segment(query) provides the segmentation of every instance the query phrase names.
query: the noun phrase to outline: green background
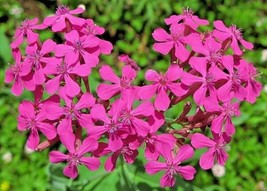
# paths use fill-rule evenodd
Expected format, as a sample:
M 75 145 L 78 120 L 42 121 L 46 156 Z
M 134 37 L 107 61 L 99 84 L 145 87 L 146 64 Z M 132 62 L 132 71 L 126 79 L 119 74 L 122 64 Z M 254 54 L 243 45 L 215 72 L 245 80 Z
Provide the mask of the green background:
M 23 0 L 19 1 L 13 0 L 0 0 L 0 158 L 0 191 L 25 191 L 34 190 L 38 191 L 51 190 L 93 190 L 97 191 L 108 190 L 138 190 L 142 191 L 157 190 L 164 190 L 159 187 L 159 179 L 161 174 L 153 176 L 146 175 L 143 168 L 144 160 L 141 156 L 134 165 L 126 165 L 119 161 L 117 170 L 110 174 L 105 173 L 102 168 L 96 172 L 90 172 L 83 168 L 80 169 L 81 174 L 77 180 L 73 181 L 62 177 L 62 165 L 48 165 L 48 150 L 38 153 L 26 154 L 24 147 L 26 140 L 26 134 L 18 132 L 16 128 L 17 106 L 22 99 L 30 99 L 30 93 L 24 93 L 21 97 L 17 98 L 10 93 L 10 86 L 3 83 L 5 70 L 9 63 L 13 63 L 9 46 L 16 27 L 26 18 L 38 17 L 41 21 L 45 16 L 53 13 L 58 3 L 67 5 L 72 9 L 82 3 L 87 7 L 83 17 L 92 19 L 107 30 L 103 37 L 114 44 L 114 50 L 111 56 L 102 56 L 102 61 L 120 68 L 121 64 L 117 59 L 118 55 L 124 53 L 129 54 L 143 69 L 152 67 L 158 70 L 165 70 L 168 64 L 168 58 L 163 57 L 152 50 L 153 40 L 151 36 L 152 31 L 158 27 L 165 27 L 163 19 L 173 14 L 178 14 L 182 12 L 182 8 L 190 6 L 200 18 L 207 18 L 210 22 L 219 19 L 224 21 L 228 26 L 233 23 L 243 30 L 244 38 L 254 43 L 255 47 L 253 51 L 245 53 L 246 59 L 254 63 L 262 75 L 259 79 L 263 85 L 267 84 L 267 60 L 267 2 L 256 0 L 177 0 L 92 0 L 71 1 L 65 0 L 60 1 L 48 0 L 37 1 L 31 0 Z M 267 90 L 263 91 L 255 104 L 243 103 L 241 109 L 241 117 L 234 119 L 237 131 L 230 145 L 229 159 L 225 167 L 226 172 L 224 176 L 219 178 L 214 177 L 211 171 L 204 171 L 199 168 L 197 159 L 202 152 L 196 152 L 195 156 L 191 163 L 199 170 L 194 181 L 188 182 L 178 179 L 174 188 L 166 190 L 193 190 L 213 191 L 218 190 L 263 191 L 267 190 L 267 111 Z M 11 153 L 13 157 L 10 162 L 5 162 L 2 158 L 5 153 Z M 44 32 L 40 35 L 42 39 L 51 38 L 53 33 Z M 94 88 L 99 79 L 96 75 L 91 81 Z M 138 78 L 139 84 L 142 80 L 144 70 L 139 73 Z

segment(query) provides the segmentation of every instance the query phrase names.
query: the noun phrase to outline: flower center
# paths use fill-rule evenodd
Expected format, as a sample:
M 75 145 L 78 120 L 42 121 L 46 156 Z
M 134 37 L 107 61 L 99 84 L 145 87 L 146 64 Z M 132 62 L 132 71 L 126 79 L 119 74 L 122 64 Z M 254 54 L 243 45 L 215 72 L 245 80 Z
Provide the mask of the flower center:
M 59 74 L 63 74 L 67 73 L 67 67 L 65 63 L 66 62 L 62 62 L 61 64 L 57 66 L 57 71 Z
M 230 28 L 231 31 L 234 36 L 239 40 L 243 38 L 242 36 L 242 32 L 240 28 L 239 30 L 236 26 L 237 25 L 231 25 Z
M 69 157 L 68 162 L 69 163 L 73 165 L 76 165 L 76 167 L 79 163 L 80 165 L 80 158 L 77 153 L 69 153 Z
M 120 81 L 120 84 L 122 88 L 130 88 L 131 86 L 131 84 L 132 80 L 124 77 L 122 77 Z
M 69 8 L 67 6 L 61 5 L 57 7 L 59 8 L 56 9 L 56 15 L 60 15 L 58 16 L 63 15 L 70 13 L 69 12 Z
M 34 65 L 36 69 L 39 69 L 40 67 L 40 60 L 42 56 L 39 50 L 36 50 L 35 53 L 31 54 L 28 56 L 31 61 Z
M 185 7 L 187 8 L 183 8 L 183 15 L 190 17 L 194 14 L 194 11 L 189 7 Z

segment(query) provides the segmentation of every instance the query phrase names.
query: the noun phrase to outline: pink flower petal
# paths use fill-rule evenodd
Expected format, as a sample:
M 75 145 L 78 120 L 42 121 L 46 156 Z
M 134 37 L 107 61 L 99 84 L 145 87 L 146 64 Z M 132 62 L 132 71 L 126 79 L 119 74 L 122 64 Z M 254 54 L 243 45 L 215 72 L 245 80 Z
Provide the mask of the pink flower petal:
M 120 79 L 113 71 L 111 67 L 107 65 L 104 65 L 100 68 L 99 72 L 102 79 L 108 81 L 115 83 L 120 83 Z
M 167 168 L 167 167 L 166 163 L 164 163 L 156 161 L 149 161 L 145 166 L 146 173 L 150 175 L 157 173 L 160 171 L 166 170 Z
M 152 34 L 153 38 L 157 41 L 161 42 L 168 41 L 172 40 L 171 36 L 163 29 L 161 28 L 157 28 L 157 30 L 156 28 Z
M 82 157 L 80 160 L 81 163 L 86 166 L 89 170 L 93 171 L 97 170 L 100 166 L 100 162 L 98 158 L 92 157 Z
M 78 175 L 78 170 L 76 165 L 71 163 L 70 163 L 64 168 L 63 173 L 64 175 L 72 179 L 75 179 Z
M 209 150 L 202 155 L 199 162 L 200 166 L 203 170 L 206 170 L 211 169 L 214 164 L 215 155 L 214 152 L 215 152 L 214 148 L 210 148 Z
M 209 147 L 213 147 L 217 144 L 215 142 L 202 134 L 198 133 L 196 133 L 192 135 L 191 139 L 191 143 L 193 147 L 197 149 Z
M 153 48 L 153 50 L 160 53 L 164 55 L 166 55 L 170 52 L 174 45 L 174 42 L 172 41 L 167 41 L 169 42 L 154 43 Z
M 90 137 L 88 137 L 84 139 L 82 143 L 77 152 L 78 155 L 81 156 L 90 151 L 93 151 L 97 149 L 98 147 L 98 142 L 94 139 Z
M 170 100 L 168 96 L 166 91 L 162 89 L 161 89 L 155 99 L 155 108 L 162 111 L 166 111 L 168 108 L 170 104 Z
M 62 153 L 58 151 L 51 151 L 49 154 L 49 161 L 52 163 L 58 163 L 64 161 L 68 159 L 68 155 Z

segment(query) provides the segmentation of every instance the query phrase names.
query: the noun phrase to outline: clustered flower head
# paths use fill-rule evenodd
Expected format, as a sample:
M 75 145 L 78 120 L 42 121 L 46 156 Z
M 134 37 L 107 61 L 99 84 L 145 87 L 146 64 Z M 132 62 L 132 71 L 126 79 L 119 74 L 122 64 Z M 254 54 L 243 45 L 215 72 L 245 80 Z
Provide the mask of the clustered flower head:
M 5 82 L 12 84 L 11 92 L 16 96 L 20 96 L 25 89 L 33 93 L 34 101 L 24 100 L 19 104 L 18 131 L 28 131 L 27 147 L 33 150 L 42 150 L 56 143 L 62 143 L 66 148 L 67 152 L 52 151 L 48 154 L 51 163 L 67 162 L 63 174 L 73 179 L 78 176 L 78 165 L 84 165 L 90 170 L 97 170 L 100 165 L 100 157 L 107 157 L 104 166 L 105 170 L 109 172 L 115 170 L 117 161 L 121 157 L 128 164 L 134 163 L 143 147 L 147 162 L 144 166 L 147 174 L 154 174 L 160 171 L 165 172 L 160 181 L 161 187 L 169 187 L 174 186 L 176 176 L 180 176 L 187 180 L 192 180 L 196 172 L 195 168 L 187 161 L 193 157 L 195 149 L 208 148 L 200 158 L 199 165 L 204 170 L 211 169 L 215 164 L 224 165 L 228 158 L 227 147 L 236 130 L 232 121 L 232 117 L 240 115 L 239 104 L 244 101 L 254 103 L 259 95 L 262 87 L 257 80 L 258 73 L 254 65 L 243 58 L 243 54 L 246 49 L 251 50 L 254 46 L 243 39 L 241 31 L 234 25 L 228 27 L 220 20 L 214 22 L 214 30 L 203 33 L 198 31 L 200 26 L 209 25 L 209 21 L 196 17 L 191 9 L 185 9 L 181 15 L 173 15 L 165 20 L 168 30 L 161 28 L 155 29 L 152 35 L 156 42 L 153 46 L 154 50 L 163 55 L 169 55 L 170 59 L 166 72 L 149 69 L 145 72 L 146 85 L 135 84 L 135 79 L 140 69 L 135 61 L 127 55 L 120 55 L 118 59 L 126 65 L 121 68 L 121 74 L 117 76 L 115 67 L 100 63 L 100 54 L 110 54 L 113 48 L 111 43 L 100 38 L 105 29 L 97 26 L 92 19 L 85 19 L 77 16 L 85 11 L 81 8 L 71 10 L 65 6 L 59 6 L 53 16 L 46 17 L 43 23 L 38 24 L 38 19 L 25 20 L 17 30 L 11 46 L 15 63 L 6 70 Z M 38 34 L 38 30 L 50 30 L 62 38 L 62 42 L 57 42 L 51 39 L 41 41 Z M 90 86 L 89 77 L 93 70 L 98 72 L 102 80 L 95 93 Z M 166 119 L 166 111 L 178 104 L 183 105 L 183 111 L 174 119 Z

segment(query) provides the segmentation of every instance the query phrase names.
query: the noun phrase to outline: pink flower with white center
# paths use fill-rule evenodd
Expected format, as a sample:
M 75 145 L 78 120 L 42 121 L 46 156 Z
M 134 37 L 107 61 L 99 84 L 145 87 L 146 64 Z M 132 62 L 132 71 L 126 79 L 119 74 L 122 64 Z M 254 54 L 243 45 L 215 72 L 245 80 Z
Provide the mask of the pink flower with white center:
M 91 108 L 95 103 L 95 98 L 89 93 L 84 93 L 80 98 L 77 103 L 74 103 L 74 101 L 66 96 L 62 96 L 65 102 L 65 106 L 61 107 L 59 103 L 51 102 L 46 105 L 46 115 L 48 119 L 52 120 L 56 120 L 61 119 L 57 128 L 57 132 L 61 135 L 62 134 L 66 131 L 72 132 L 72 126 L 75 122 L 77 119 L 77 123 L 82 127 L 88 128 L 92 126 L 92 122 L 89 114 L 83 113 L 82 110 Z
M 40 131 L 50 140 L 56 137 L 57 133 L 55 127 L 50 123 L 45 120 L 47 120 L 46 116 L 44 112 L 41 112 L 37 113 L 32 103 L 28 101 L 23 101 L 19 106 L 18 126 L 18 130 L 20 131 L 24 131 L 29 130 L 30 134 L 27 141 L 27 147 L 33 150 L 37 147 L 40 141 L 39 135 L 38 131 Z
M 49 94 L 53 94 L 57 92 L 61 86 L 61 82 L 65 82 L 65 84 L 62 88 L 67 95 L 71 97 L 73 97 L 79 94 L 81 89 L 80 88 L 80 87 L 76 81 L 76 77 L 78 76 L 82 77 L 86 77 L 90 74 L 91 70 L 91 68 L 89 64 L 81 64 L 77 63 L 75 64 L 71 64 L 65 61 L 62 61 L 62 59 L 58 59 L 55 63 L 48 62 L 45 68 L 44 69 L 44 73 L 47 75 L 54 75 L 55 77 L 47 81 L 45 85 L 45 88 Z
M 47 26 L 52 26 L 52 31 L 55 32 L 63 31 L 65 29 L 69 27 L 69 23 L 75 26 L 83 26 L 85 22 L 85 19 L 72 16 L 75 14 L 80 14 L 84 12 L 84 9 L 83 9 L 79 7 L 73 10 L 71 10 L 67 7 L 63 5 L 59 5 L 57 9 L 55 13 L 56 13 L 55 15 L 46 17 L 44 20 L 43 24 Z
M 123 54 L 119 56 L 118 59 L 122 62 L 126 64 L 124 65 L 129 65 L 134 69 L 138 71 L 139 69 L 140 71 L 140 66 L 139 68 L 135 61 L 128 56 L 129 55 Z
M 106 54 L 110 54 L 113 48 L 113 46 L 109 41 L 103 40 L 97 37 L 97 35 L 102 35 L 105 31 L 106 30 L 102 27 L 97 26 L 92 19 L 87 19 L 85 23 L 85 25 L 81 30 L 83 34 L 90 36 L 91 35 L 95 36 L 98 41 L 98 46 L 100 50 L 101 53 Z
M 237 103 L 231 103 L 230 101 L 224 102 L 221 106 L 218 102 L 218 100 L 213 97 L 208 97 L 210 98 L 207 98 L 205 103 L 204 106 L 206 110 L 205 111 L 218 113 L 216 118 L 214 119 L 213 119 L 211 127 L 212 132 L 219 134 L 222 132 L 226 132 L 227 135 L 232 135 L 235 133 L 235 129 L 231 119 L 234 116 L 238 116 L 240 115 L 239 104 Z
M 231 40 L 231 45 L 230 45 L 233 50 L 235 54 L 240 55 L 242 54 L 242 52 L 238 44 L 239 41 L 246 49 L 251 50 L 253 49 L 253 44 L 244 40 L 242 34 L 241 30 L 236 27 L 236 25 L 233 25 L 228 28 L 226 27 L 222 21 L 218 20 L 219 21 L 214 21 L 214 25 L 217 30 L 214 30 L 212 35 L 222 41 L 229 39 Z
M 136 71 L 130 66 L 124 66 L 122 70 L 122 77 L 120 78 L 116 75 L 111 67 L 107 65 L 104 65 L 100 68 L 99 73 L 102 79 L 113 83 L 111 84 L 100 84 L 97 89 L 97 93 L 100 98 L 104 100 L 107 100 L 116 95 L 120 93 L 123 96 L 126 90 L 129 89 L 134 89 L 134 87 L 132 83 L 136 76 Z
M 147 173 L 151 175 L 152 174 L 158 173 L 160 171 L 165 171 L 164 175 L 163 176 L 160 181 L 160 185 L 163 187 L 170 187 L 174 186 L 176 180 L 175 179 L 175 175 L 179 175 L 183 177 L 184 179 L 188 180 L 192 180 L 196 171 L 194 167 L 188 165 L 186 166 L 182 166 L 181 163 L 186 160 L 192 158 L 194 154 L 194 151 L 192 147 L 188 145 L 183 145 L 185 146 L 180 147 L 176 155 L 174 155 L 170 148 L 164 148 L 162 146 L 162 151 L 161 153 L 163 156 L 166 162 L 150 161 L 145 165 L 145 169 Z
M 185 36 L 185 25 L 183 24 L 175 24 L 171 25 L 170 30 L 171 34 L 168 34 L 164 29 L 160 28 L 155 29 L 153 33 L 152 34 L 153 38 L 157 41 L 153 46 L 153 49 L 157 52 L 162 53 L 160 54 L 167 55 L 174 47 L 175 55 L 175 56 L 183 62 L 187 60 L 189 55 L 189 51 L 186 48 L 186 43 L 190 42 L 192 41 L 188 38 L 190 37 Z
M 55 54 L 57 57 L 61 57 L 65 56 L 65 60 L 71 64 L 76 63 L 81 58 L 83 58 L 83 62 L 80 63 L 85 63 L 91 66 L 91 67 L 95 67 L 98 63 L 99 61 L 97 56 L 88 52 L 86 49 L 89 48 L 96 47 L 98 44 L 98 40 L 93 36 L 92 35 L 80 37 L 78 32 L 76 30 L 72 30 L 71 32 L 65 34 L 66 44 L 61 44 L 56 46 L 55 50 Z
M 49 62 L 56 62 L 56 58 L 50 57 L 48 57 L 50 52 L 54 51 L 54 48 L 56 44 L 53 40 L 49 39 L 43 43 L 43 44 L 40 50 L 39 49 L 37 44 L 32 45 L 27 47 L 26 50 L 27 55 L 23 63 L 26 65 L 30 65 L 31 68 L 34 68 L 33 78 L 33 82 L 37 85 L 40 85 L 44 83 L 46 79 L 43 68 L 44 68 L 46 63 Z
M 211 169 L 213 166 L 215 161 L 219 163 L 219 164 L 223 166 L 227 160 L 228 159 L 228 155 L 226 151 L 226 147 L 229 142 L 231 141 L 231 137 L 230 137 L 225 133 L 217 134 L 213 133 L 213 139 L 211 139 L 202 134 L 198 133 L 195 133 L 191 138 L 191 143 L 194 148 L 199 149 L 204 148 L 208 148 L 208 151 L 203 154 L 200 159 L 199 163 L 201 168 L 205 170 Z
M 31 70 L 31 66 L 29 65 L 25 65 L 25 64 L 21 62 L 21 55 L 19 51 L 20 50 L 17 50 L 13 52 L 13 56 L 15 57 L 15 64 L 10 65 L 10 67 L 6 70 L 5 77 L 5 83 L 10 83 L 14 81 L 14 83 L 11 89 L 12 94 L 13 94 L 16 96 L 20 96 L 22 93 L 24 88 L 25 88 L 30 91 L 34 91 L 35 87 L 35 85 L 33 82 L 32 78 L 32 74 L 30 74 Z
M 183 71 L 178 65 L 171 65 L 168 69 L 165 75 L 159 74 L 155 71 L 150 69 L 146 72 L 145 76 L 146 80 L 151 81 L 154 83 L 149 85 L 147 85 L 139 88 L 139 95 L 141 99 L 148 99 L 152 97 L 156 94 L 155 102 L 154 104 L 156 109 L 160 110 L 165 111 L 167 110 L 170 104 L 170 99 L 167 93 L 168 91 L 172 92 L 175 96 L 180 96 L 184 95 L 187 91 L 182 87 L 181 83 L 175 82 L 180 78 L 181 78 Z
M 155 112 L 148 120 L 148 122 L 150 126 L 150 131 L 146 137 L 145 136 L 144 141 L 146 145 L 145 152 L 145 156 L 147 160 L 157 160 L 160 154 L 159 155 L 161 147 L 161 146 L 169 148 L 173 148 L 176 142 L 176 138 L 171 134 L 161 133 L 163 134 L 157 134 L 157 133 L 159 129 L 164 123 L 165 122 L 164 115 L 160 112 L 155 111 Z
M 200 73 L 201 76 L 197 75 L 193 75 L 189 73 L 185 72 L 184 72 L 182 77 L 181 79 L 182 83 L 188 86 L 191 86 L 196 83 L 200 85 L 200 87 L 194 92 L 193 97 L 195 102 L 199 105 L 203 105 L 205 101 L 207 96 L 217 96 L 217 91 L 215 87 L 217 81 L 223 79 L 227 79 L 227 75 L 216 66 L 215 65 L 211 67 L 207 70 L 208 64 L 207 62 L 202 62 L 197 63 L 195 59 L 192 63 L 190 58 L 190 64 L 194 70 L 195 70 Z
M 253 64 L 248 63 L 244 60 L 243 59 L 239 61 L 241 66 L 239 67 L 240 69 L 240 74 L 242 79 L 245 79 L 246 83 L 245 89 L 247 93 L 245 100 L 249 102 L 249 103 L 253 103 L 256 101 L 256 97 L 258 97 L 259 96 L 262 89 L 262 84 L 255 80 L 259 77 L 259 73 L 257 73 L 257 69 L 253 66 Z
M 222 45 L 216 41 L 215 40 L 214 38 L 209 38 L 209 36 L 206 40 L 204 45 L 202 44 L 201 39 L 200 39 L 193 43 L 191 45 L 193 51 L 202 55 L 200 56 L 195 56 L 190 58 L 189 63 L 193 63 L 197 64 L 202 65 L 205 63 L 209 63 L 213 65 L 217 65 L 222 62 L 221 60 L 223 56 L 222 49 L 221 51 Z
M 32 31 L 35 30 L 39 30 L 45 28 L 43 25 L 38 25 L 38 20 L 39 19 L 35 18 L 31 20 L 27 19 L 22 22 L 20 27 L 16 30 L 14 38 L 14 40 L 11 44 L 11 48 L 14 49 L 19 47 L 23 42 L 24 37 L 26 36 L 27 38 L 27 42 L 28 44 L 32 44 L 36 42 L 37 42 L 38 38 L 39 35 L 36 33 Z
M 201 25 L 209 25 L 209 23 L 208 21 L 203 19 L 199 19 L 199 17 L 195 15 L 193 15 L 194 13 L 188 6 L 185 10 L 185 8 L 183 9 L 183 13 L 179 15 L 173 15 L 168 18 L 165 19 L 165 23 L 168 25 L 170 25 L 178 23 L 181 21 L 183 21 L 183 23 L 189 26 L 193 29 L 195 30 Z
M 49 154 L 49 158 L 51 163 L 59 163 L 65 161 L 67 161 L 67 165 L 64 169 L 63 171 L 64 175 L 73 179 L 75 179 L 78 175 L 78 170 L 77 166 L 80 165 L 85 165 L 89 170 L 94 171 L 98 169 L 100 165 L 100 162 L 98 158 L 94 157 L 84 156 L 84 155 L 97 149 L 98 147 L 98 142 L 94 139 L 90 137 L 85 138 L 82 143 L 77 149 L 75 146 L 75 141 L 76 143 L 75 135 L 67 131 L 60 135 L 60 140 L 65 147 L 67 148 L 69 154 L 65 154 L 58 151 L 51 151 Z
M 228 72 L 227 77 L 227 82 L 218 89 L 218 96 L 219 100 L 226 102 L 226 101 L 230 100 L 234 97 L 241 101 L 243 101 L 245 98 L 247 94 L 247 93 L 244 87 L 243 86 L 243 82 L 246 80 L 241 78 L 243 77 L 240 73 L 240 66 L 234 66 L 234 60 L 232 56 L 224 56 L 222 59 L 222 63 Z M 222 77 L 225 78 L 225 75 L 221 74 Z
M 94 105 L 90 112 L 92 119 L 103 123 L 100 125 L 96 125 L 92 127 L 87 129 L 88 135 L 90 137 L 92 137 L 96 139 L 99 139 L 102 135 L 107 134 L 108 138 L 109 138 L 108 142 L 108 146 L 110 150 L 114 152 L 122 148 L 123 147 L 123 143 L 122 138 L 129 133 L 128 132 L 128 128 L 119 121 L 118 120 L 123 104 L 119 102 L 116 103 L 112 105 L 113 109 L 113 110 L 112 114 L 108 116 L 105 109 L 103 105 L 98 104 Z

